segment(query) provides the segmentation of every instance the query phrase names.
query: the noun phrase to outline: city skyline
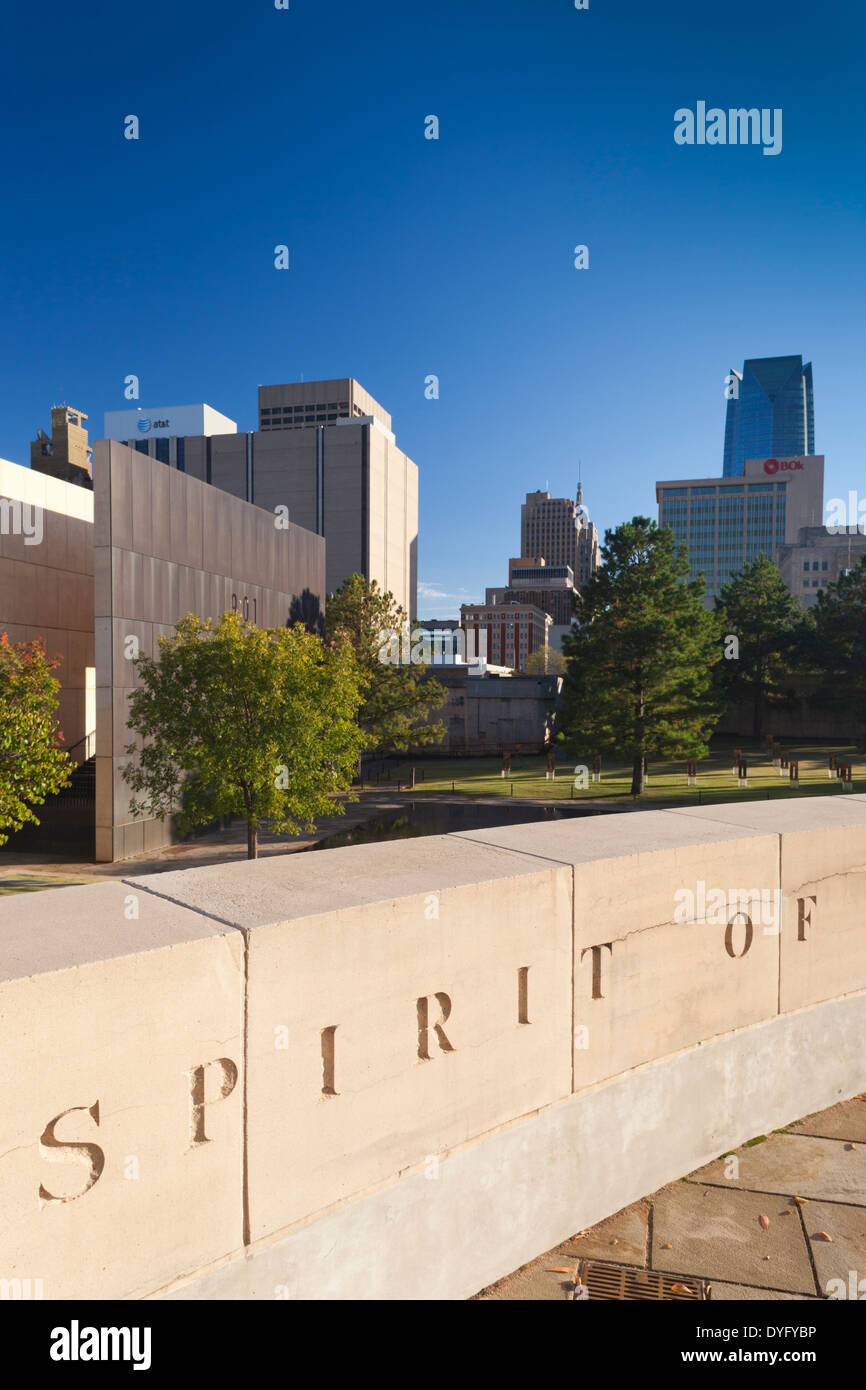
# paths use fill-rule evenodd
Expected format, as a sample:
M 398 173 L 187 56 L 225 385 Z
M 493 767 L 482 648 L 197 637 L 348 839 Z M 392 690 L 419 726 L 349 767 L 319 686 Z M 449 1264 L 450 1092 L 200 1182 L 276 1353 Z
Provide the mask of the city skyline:
M 809 9 L 772 0 L 757 14 L 741 0 L 714 15 L 677 0 L 661 13 L 629 0 L 616 8 L 483 0 L 469 9 L 453 0 L 409 15 L 394 0 L 369 7 L 359 31 L 356 7 L 334 0 L 327 50 L 312 6 L 239 12 L 220 0 L 202 17 L 155 0 L 151 32 L 169 31 L 156 88 L 149 64 L 127 62 L 134 19 L 55 7 L 39 41 L 40 83 L 12 64 L 0 96 L 0 110 L 18 133 L 8 152 L 5 198 L 13 212 L 0 232 L 4 281 L 4 409 L 0 417 L 0 457 L 25 464 L 33 434 L 61 398 L 100 421 L 104 411 L 125 409 L 124 380 L 138 376 L 141 402 L 207 401 L 247 431 L 257 428 L 254 393 L 261 382 L 354 377 L 383 402 L 420 474 L 420 613 L 438 615 L 482 597 L 516 548 L 515 509 L 529 489 L 573 496 L 580 458 L 587 504 L 600 533 L 636 513 L 654 515 L 654 479 L 717 475 L 726 419 L 725 379 L 732 363 L 801 349 L 819 375 L 819 446 L 827 461 L 827 495 L 843 496 L 860 482 L 862 451 L 858 400 L 863 354 L 851 305 L 863 290 L 862 198 L 849 173 L 859 162 L 859 133 L 847 110 L 865 20 L 861 12 L 829 13 L 815 33 Z M 673 113 L 706 98 L 707 107 L 783 110 L 785 147 L 772 159 L 747 146 L 677 145 Z M 65 97 L 69 67 L 100 76 L 77 104 Z M 29 20 L 13 14 L 6 33 L 11 52 L 29 49 Z M 65 208 L 61 234 L 40 192 Z M 588 247 L 588 269 L 575 269 L 575 246 Z M 129 114 L 140 120 L 139 139 L 124 138 Z M 275 268 L 276 246 L 288 247 L 289 269 Z M 425 138 L 430 114 L 439 117 L 438 141 Z M 205 88 L 189 82 L 190 69 L 209 72 Z M 750 42 L 731 46 L 730 32 L 741 29 Z

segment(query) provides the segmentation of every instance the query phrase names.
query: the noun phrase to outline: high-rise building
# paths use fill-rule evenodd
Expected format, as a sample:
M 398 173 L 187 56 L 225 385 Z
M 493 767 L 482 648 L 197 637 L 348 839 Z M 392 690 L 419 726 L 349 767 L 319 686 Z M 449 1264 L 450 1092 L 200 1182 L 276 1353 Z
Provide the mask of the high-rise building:
M 801 528 L 822 525 L 824 456 L 748 459 L 741 478 L 702 478 L 656 482 L 660 526 L 673 528 L 677 543 L 687 545 L 692 579 L 702 573 L 706 578 L 705 604 L 711 608 L 721 588 L 761 554 L 776 560 L 782 547 L 794 544 Z
M 521 557 L 509 559 L 508 586 L 486 588 L 485 601 L 487 605 L 531 605 L 549 614 L 552 624 L 548 632 L 548 643 L 553 650 L 560 651 L 563 637 L 570 632 L 574 614 L 575 583 L 572 568 L 566 565 L 548 565 L 542 557 Z
M 570 498 L 553 498 L 547 490 L 526 494 L 526 500 L 521 509 L 521 537 L 520 556 L 541 558 L 549 565 L 570 567 L 578 588 L 589 580 L 599 563 L 599 542 L 596 528 L 583 504 L 582 488 L 579 484 L 576 501 Z
M 327 562 L 326 592 L 332 593 L 354 572 L 390 591 L 413 620 L 417 611 L 418 467 L 397 447 L 390 416 L 353 378 L 266 386 L 259 387 L 259 430 L 239 434 L 230 420 L 231 430 L 175 436 L 152 428 L 142 437 L 128 439 L 131 447 L 278 515 L 325 538 Z M 154 419 L 172 418 L 170 411 Z
M 742 374 L 731 369 L 726 419 L 723 467 L 723 477 L 741 476 L 747 459 L 788 456 L 813 456 L 815 451 L 813 389 L 811 363 L 804 365 L 801 355 L 745 360 Z
M 92 449 L 88 443 L 88 432 L 84 424 L 89 417 L 76 409 L 61 405 L 51 409 L 51 438 L 41 429 L 37 430 L 37 438 L 30 443 L 30 465 L 32 470 L 46 474 L 61 481 L 92 487 Z

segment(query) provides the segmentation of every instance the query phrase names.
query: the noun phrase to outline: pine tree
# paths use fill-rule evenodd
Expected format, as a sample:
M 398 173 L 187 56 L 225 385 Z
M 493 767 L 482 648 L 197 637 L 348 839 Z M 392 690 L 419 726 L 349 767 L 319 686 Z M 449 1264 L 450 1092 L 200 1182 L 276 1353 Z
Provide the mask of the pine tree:
M 366 694 L 358 716 L 361 727 L 370 737 L 370 746 L 381 752 L 406 751 L 410 748 L 439 742 L 445 733 L 444 724 L 427 722 L 430 714 L 447 700 L 447 691 L 441 682 L 427 676 L 427 663 L 415 659 L 409 664 L 401 664 L 400 654 L 405 646 L 416 657 L 423 654 L 423 644 L 419 642 L 404 643 L 404 633 L 408 633 L 408 616 L 390 592 L 382 592 L 375 580 L 369 582 L 360 574 L 349 577 L 335 594 L 328 596 L 326 611 L 326 639 L 335 648 L 346 642 L 352 649 L 367 680 Z
M 790 688 L 784 681 L 796 669 L 799 631 L 802 621 L 802 608 L 787 588 L 777 567 L 768 557 L 761 555 L 721 589 L 716 608 L 725 641 L 726 657 L 719 668 L 720 686 L 728 700 L 748 700 L 752 707 L 752 733 L 757 740 L 763 736 L 765 712 L 769 703 L 779 708 L 790 701 Z M 729 641 L 736 637 L 736 646 Z
M 579 757 L 608 752 L 628 760 L 633 767 L 632 794 L 644 792 L 644 758 L 696 758 L 704 756 L 721 707 L 713 682 L 713 668 L 721 655 L 716 619 L 703 605 L 704 578 L 690 580 L 686 549 L 676 550 L 673 532 L 643 517 L 638 517 L 606 533 L 601 565 L 577 599 L 575 624 L 562 646 L 568 661 L 565 691 L 564 730 L 567 744 Z

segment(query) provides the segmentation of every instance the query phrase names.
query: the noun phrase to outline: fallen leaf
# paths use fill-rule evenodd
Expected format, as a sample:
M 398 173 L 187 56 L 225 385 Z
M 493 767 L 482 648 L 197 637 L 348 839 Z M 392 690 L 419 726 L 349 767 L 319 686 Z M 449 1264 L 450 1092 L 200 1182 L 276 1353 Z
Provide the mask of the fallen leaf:
M 793 1210 L 794 1209 L 790 1208 L 785 1210 L 782 1214 L 786 1215 L 793 1214 L 794 1214 Z
M 844 1146 L 846 1150 L 851 1151 L 856 1147 L 854 1143 L 848 1143 Z
M 547 1269 L 546 1272 L 552 1272 L 571 1275 L 574 1276 L 577 1270 L 573 1267 L 553 1267 Z
M 671 1293 L 691 1293 L 695 1291 L 682 1284 L 678 1283 L 674 1283 L 671 1287 Z
M 820 1231 L 812 1238 L 821 1240 L 829 1243 L 833 1243 L 833 1240 L 831 1236 L 825 1232 Z
M 762 1214 L 759 1218 L 761 1225 L 765 1231 L 769 1231 L 770 1224 L 769 1219 L 766 1215 Z
M 672 1249 L 672 1245 L 668 1243 L 663 1246 L 664 1249 Z

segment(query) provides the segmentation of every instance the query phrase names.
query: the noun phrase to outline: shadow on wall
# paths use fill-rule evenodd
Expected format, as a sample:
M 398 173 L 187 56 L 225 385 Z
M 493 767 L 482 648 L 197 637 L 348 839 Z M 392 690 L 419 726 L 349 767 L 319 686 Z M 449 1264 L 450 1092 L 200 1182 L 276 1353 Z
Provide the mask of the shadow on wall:
M 298 623 L 303 623 L 310 632 L 320 636 L 324 635 L 325 626 L 324 621 L 324 612 L 319 597 L 308 588 L 303 590 L 302 594 L 293 598 L 290 606 L 287 624 L 290 627 Z

